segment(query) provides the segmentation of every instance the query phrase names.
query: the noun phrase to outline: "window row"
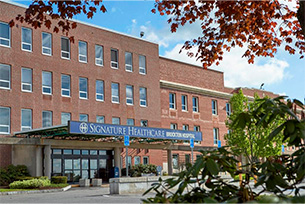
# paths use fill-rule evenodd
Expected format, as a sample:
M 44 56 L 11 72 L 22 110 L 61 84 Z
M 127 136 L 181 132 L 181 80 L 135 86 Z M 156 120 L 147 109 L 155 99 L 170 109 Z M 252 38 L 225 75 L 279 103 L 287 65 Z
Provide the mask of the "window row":
M 176 94 L 174 93 L 169 93 L 169 108 L 172 109 L 177 109 L 176 104 Z M 181 95 L 181 110 L 184 111 L 188 111 L 188 96 L 186 95 Z M 192 108 L 193 112 L 199 112 L 199 98 L 193 96 L 192 99 Z M 217 100 L 212 100 L 212 114 L 214 115 L 218 115 L 218 109 Z M 226 103 L 226 115 L 229 116 L 230 116 L 231 112 L 231 107 L 230 103 Z
M 21 49 L 24 51 L 32 52 L 32 29 L 23 27 L 21 29 Z M 0 46 L 11 47 L 11 40 L 10 27 L 8 23 L 0 22 Z M 44 32 L 42 32 L 42 54 L 52 56 L 52 34 Z M 83 41 L 78 41 L 78 58 L 79 62 L 86 63 L 88 62 L 88 47 L 87 42 Z M 70 59 L 71 54 L 70 42 L 69 38 L 65 37 L 61 37 L 61 58 L 66 59 Z M 100 66 L 104 66 L 104 52 L 103 46 L 99 45 L 95 45 L 95 65 Z M 114 69 L 119 69 L 119 54 L 117 49 L 111 48 L 111 61 L 110 66 Z M 125 70 L 129 72 L 133 72 L 133 54 L 130 52 L 125 52 Z M 146 73 L 146 56 L 142 55 L 139 55 L 139 73 L 145 75 Z
M 0 134 L 9 134 L 10 132 L 10 108 L 8 107 L 0 107 Z M 21 131 L 25 131 L 33 129 L 32 128 L 32 124 L 33 120 L 32 109 L 22 109 L 21 112 Z M 42 127 L 49 127 L 53 126 L 53 112 L 51 111 L 43 111 L 42 114 Z M 62 112 L 61 115 L 61 124 L 65 125 L 69 124 L 68 123 L 71 119 L 71 113 L 66 112 Z M 89 122 L 89 118 L 88 114 L 79 114 L 79 121 L 88 122 Z M 105 116 L 100 115 L 96 115 L 96 122 L 99 123 L 105 123 Z M 112 117 L 112 124 L 116 124 L 119 125 L 121 124 L 120 119 L 119 117 Z M 128 118 L 126 122 L 126 125 L 134 126 L 136 124 L 135 123 L 134 119 Z M 142 120 L 141 119 L 140 124 L 143 128 L 148 126 L 148 121 L 146 120 Z
M 33 70 L 29 68 L 21 68 L 21 90 L 25 92 L 32 92 L 33 82 Z M 10 65 L 0 64 L 0 88 L 5 89 L 10 89 L 11 80 L 10 77 L 11 76 L 10 71 L 11 70 Z M 52 72 L 44 71 L 42 73 L 42 93 L 50 95 L 52 94 Z M 71 97 L 71 76 L 63 74 L 61 76 L 61 95 L 64 97 Z M 79 77 L 79 99 L 88 99 L 88 79 L 83 77 Z M 104 80 L 96 80 L 95 86 L 96 100 L 99 101 L 104 101 Z M 120 84 L 112 82 L 111 85 L 111 101 L 114 103 L 120 103 Z M 130 105 L 134 105 L 134 86 L 130 85 L 126 85 L 126 104 Z M 147 89 L 144 87 L 139 87 L 139 102 L 140 106 L 145 107 L 147 106 Z

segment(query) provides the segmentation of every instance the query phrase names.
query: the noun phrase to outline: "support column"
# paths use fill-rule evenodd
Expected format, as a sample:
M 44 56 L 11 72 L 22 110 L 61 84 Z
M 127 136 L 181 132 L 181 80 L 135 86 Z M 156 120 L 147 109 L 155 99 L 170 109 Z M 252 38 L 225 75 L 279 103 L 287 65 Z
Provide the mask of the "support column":
M 51 179 L 51 145 L 46 145 L 44 148 L 44 176 L 48 176 L 49 179 Z
M 114 166 L 119 168 L 119 175 L 121 178 L 121 173 L 120 158 L 120 154 L 121 152 L 119 147 L 115 147 L 114 150 Z
M 42 154 L 43 156 L 42 151 L 42 146 L 36 146 L 36 151 L 35 156 L 36 154 L 35 163 L 35 176 L 42 176 L 43 172 L 42 171 L 42 165 L 43 167 L 42 160 L 43 162 Z
M 167 150 L 167 155 L 168 169 L 168 175 L 172 175 L 173 174 L 172 159 L 172 150 Z

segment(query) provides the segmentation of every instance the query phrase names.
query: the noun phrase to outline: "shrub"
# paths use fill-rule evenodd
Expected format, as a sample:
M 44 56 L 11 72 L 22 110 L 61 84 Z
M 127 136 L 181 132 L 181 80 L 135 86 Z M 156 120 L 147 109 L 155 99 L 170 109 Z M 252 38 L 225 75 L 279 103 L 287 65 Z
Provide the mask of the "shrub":
M 12 189 L 31 189 L 43 187 L 52 185 L 49 179 L 30 179 L 32 180 L 15 181 L 8 186 Z
M 65 176 L 53 176 L 51 179 L 51 183 L 56 184 L 66 184 L 67 182 L 67 177 Z
M 7 185 L 13 182 L 14 181 L 18 180 L 19 177 L 25 177 L 30 176 L 30 175 L 26 166 L 25 165 L 21 165 L 13 166 L 15 165 L 10 165 L 4 168 L 0 168 L 0 186 L 5 185 Z

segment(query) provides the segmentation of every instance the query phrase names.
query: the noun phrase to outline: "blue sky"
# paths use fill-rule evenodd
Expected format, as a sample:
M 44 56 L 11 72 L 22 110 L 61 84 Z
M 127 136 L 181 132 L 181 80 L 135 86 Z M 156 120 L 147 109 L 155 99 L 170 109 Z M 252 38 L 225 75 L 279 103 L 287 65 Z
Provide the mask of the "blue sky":
M 138 37 L 141 31 L 145 32 L 144 38 L 159 44 L 159 55 L 198 65 L 202 65 L 194 59 L 186 56 L 185 52 L 178 54 L 185 40 L 200 36 L 200 22 L 190 25 L 186 25 L 178 29 L 177 33 L 171 34 L 170 27 L 167 23 L 167 17 L 152 13 L 151 10 L 154 5 L 154 1 L 105 1 L 104 3 L 107 9 L 107 13 L 98 13 L 91 19 L 87 19 L 84 15 L 75 17 L 75 19 L 104 27 L 110 29 Z M 224 72 L 225 80 L 225 86 L 230 87 L 239 87 L 260 88 L 261 83 L 264 83 L 263 89 L 276 93 L 286 95 L 292 98 L 296 98 L 304 102 L 305 98 L 305 59 L 300 60 L 298 55 L 290 55 L 286 52 L 280 49 L 274 58 L 256 58 L 254 64 L 248 64 L 246 59 L 242 58 L 243 49 L 237 48 L 228 53 L 224 53 L 224 59 L 219 66 L 212 66 L 211 69 L 215 69 Z M 15 1 L 24 4 L 28 4 L 28 1 Z

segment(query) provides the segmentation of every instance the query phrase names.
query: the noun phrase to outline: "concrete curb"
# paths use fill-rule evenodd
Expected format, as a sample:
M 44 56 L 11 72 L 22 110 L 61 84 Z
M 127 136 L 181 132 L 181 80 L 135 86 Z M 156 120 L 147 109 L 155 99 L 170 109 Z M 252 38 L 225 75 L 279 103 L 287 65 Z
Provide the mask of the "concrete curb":
M 68 186 L 63 188 L 55 189 L 38 190 L 22 191 L 16 191 L 4 192 L 0 192 L 0 195 L 12 195 L 27 194 L 42 193 L 46 193 L 57 192 L 66 191 L 70 189 L 71 187 L 71 185 Z

